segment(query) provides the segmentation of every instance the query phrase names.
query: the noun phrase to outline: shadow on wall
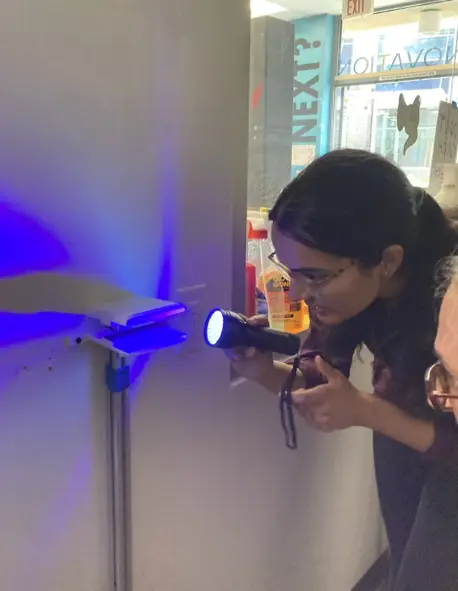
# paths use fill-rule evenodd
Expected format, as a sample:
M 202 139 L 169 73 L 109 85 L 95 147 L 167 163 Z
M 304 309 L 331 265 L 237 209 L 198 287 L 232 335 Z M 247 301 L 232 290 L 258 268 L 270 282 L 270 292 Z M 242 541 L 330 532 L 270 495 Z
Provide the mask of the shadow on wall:
M 161 149 L 161 158 L 156 162 L 158 183 L 156 193 L 159 204 L 160 218 L 160 234 L 159 255 L 157 259 L 158 265 L 158 271 L 152 279 L 156 283 L 150 284 L 153 291 L 149 295 L 165 300 L 174 300 L 173 281 L 176 270 L 174 266 L 178 238 L 176 230 L 178 220 L 177 201 L 179 176 L 176 171 L 180 169 L 177 160 L 178 151 L 171 135 L 172 130 L 168 130 L 168 135 L 160 140 Z M 131 382 L 130 397 L 129 397 L 131 409 L 133 410 L 141 389 L 141 377 L 149 366 L 155 362 L 155 353 L 149 353 L 137 357 L 132 361 L 130 370 Z
M 161 235 L 160 248 L 158 260 L 159 270 L 155 278 L 156 283 L 153 296 L 165 300 L 173 300 L 172 285 L 174 273 L 175 249 L 177 245 L 175 228 L 177 223 L 176 199 L 178 189 L 177 185 L 176 160 L 175 152 L 169 138 L 163 144 L 162 158 L 158 165 L 158 193 L 160 205 Z M 130 373 L 132 386 L 138 386 L 130 388 L 130 404 L 132 411 L 140 391 L 140 379 L 149 365 L 154 363 L 155 357 L 153 353 L 149 353 L 137 357 L 132 361 Z
M 30 273 L 45 272 L 71 267 L 71 258 L 66 248 L 43 223 L 5 201 L 0 201 L 0 232 L 2 247 L 0 255 L 0 290 L 1 288 L 1 278 L 12 277 Z M 44 312 L 32 314 L 22 314 L 0 311 L 0 349 L 5 349 L 9 346 L 23 344 L 71 332 L 83 322 L 84 316 L 54 312 Z M 158 284 L 156 288 L 159 297 L 167 299 L 170 294 L 172 263 L 172 239 L 173 217 L 169 202 L 164 209 L 163 220 L 164 226 L 163 241 L 159 260 L 160 270 L 157 278 Z M 131 360 L 131 383 L 136 382 L 150 361 L 151 355 L 146 353 Z
M 69 263 L 69 256 L 64 246 L 54 237 L 50 231 L 33 218 L 10 205 L 0 201 L 0 235 L 3 248 L 0 252 L 0 277 L 12 276 L 35 271 L 48 271 Z
M 36 585 L 36 577 L 49 570 L 76 517 L 77 512 L 86 500 L 92 473 L 92 462 L 86 443 L 82 450 L 78 450 L 59 473 L 62 477 L 62 485 L 55 494 L 43 507 L 42 515 L 36 524 L 28 526 L 28 540 L 23 544 L 28 568 L 16 572 L 12 585 L 14 589 L 26 589 Z M 7 203 L 0 201 L 0 232 L 2 248 L 0 252 L 0 278 L 16 276 L 26 273 L 49 271 L 68 264 L 69 256 L 65 248 L 42 223 Z M 0 313 L 0 348 L 40 339 L 72 328 L 82 320 L 74 315 L 52 313 L 24 314 Z M 13 403 L 7 397 L 2 399 L 2 414 L 6 420 L 15 422 L 18 432 L 17 449 L 21 449 L 20 436 L 24 427 L 23 416 L 27 422 L 27 435 L 32 437 L 34 427 L 40 424 L 41 414 L 36 412 L 33 421 L 25 410 L 21 411 L 21 420 L 15 412 Z M 46 414 L 50 422 L 49 431 L 56 430 L 63 419 L 53 398 Z M 9 475 L 9 489 L 21 488 L 28 483 L 19 476 Z M 88 412 L 81 397 L 75 409 L 75 394 L 73 390 L 73 411 L 76 415 Z M 47 444 L 47 438 L 42 436 L 36 444 L 40 450 Z M 2 393 L 9 386 L 2 375 Z M 43 395 L 41 404 L 48 405 L 48 397 Z M 26 393 L 22 400 L 28 400 Z
M 0 252 L 0 278 L 20 275 L 26 273 L 48 271 L 67 265 L 70 259 L 66 249 L 43 224 L 9 203 L 0 201 L 0 232 L 2 248 Z M 4 313 L 0 313 L 0 348 L 49 336 L 74 327 L 81 322 L 81 317 L 76 317 L 72 315 L 49 313 L 41 313 L 32 315 Z

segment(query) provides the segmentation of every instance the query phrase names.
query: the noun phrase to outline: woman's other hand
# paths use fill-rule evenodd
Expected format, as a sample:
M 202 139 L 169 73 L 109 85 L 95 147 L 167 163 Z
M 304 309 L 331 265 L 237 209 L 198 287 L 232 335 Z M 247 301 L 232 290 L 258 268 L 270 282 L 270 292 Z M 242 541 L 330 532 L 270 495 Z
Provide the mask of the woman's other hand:
M 297 389 L 293 394 L 294 405 L 300 415 L 304 417 L 309 425 L 318 430 L 325 432 L 344 429 L 354 426 L 364 426 L 366 412 L 371 396 L 356 389 L 342 373 L 325 362 L 321 357 L 317 357 L 315 361 L 317 369 L 328 382 L 311 389 Z

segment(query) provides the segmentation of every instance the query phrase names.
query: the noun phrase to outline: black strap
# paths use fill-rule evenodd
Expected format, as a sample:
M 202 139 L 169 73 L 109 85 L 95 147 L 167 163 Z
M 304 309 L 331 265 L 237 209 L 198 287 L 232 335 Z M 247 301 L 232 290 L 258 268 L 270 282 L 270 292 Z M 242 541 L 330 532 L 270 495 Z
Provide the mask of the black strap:
M 286 446 L 290 449 L 297 449 L 297 435 L 294 414 L 292 391 L 301 359 L 297 356 L 293 364 L 292 369 L 285 382 L 280 393 L 280 409 L 281 425 L 285 435 Z

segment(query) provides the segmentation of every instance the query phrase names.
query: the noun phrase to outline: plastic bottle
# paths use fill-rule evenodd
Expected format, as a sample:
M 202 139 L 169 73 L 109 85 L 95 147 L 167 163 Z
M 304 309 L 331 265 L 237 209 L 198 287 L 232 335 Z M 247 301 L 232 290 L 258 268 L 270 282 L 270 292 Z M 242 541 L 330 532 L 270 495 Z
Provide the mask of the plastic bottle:
M 249 219 L 248 230 L 247 253 L 247 262 L 253 264 L 256 268 L 257 277 L 256 296 L 256 314 L 268 315 L 270 326 L 275 329 L 295 334 L 305 331 L 309 325 L 308 309 L 304 301 L 293 302 L 289 299 L 290 281 L 281 270 L 268 258 L 273 249 L 269 236 L 268 230 L 265 226 L 267 222 L 266 216 L 256 213 Z
M 245 315 L 249 318 L 256 314 L 256 269 L 255 265 L 249 262 L 246 262 L 245 273 L 245 283 L 246 287 L 245 300 Z
M 260 289 L 265 293 L 269 309 L 269 322 L 272 327 L 293 334 L 297 334 L 303 332 L 308 329 L 310 322 L 307 306 L 304 301 L 292 301 L 290 298 L 290 279 L 279 269 L 275 267 L 267 270 L 259 283 Z
M 268 229 L 268 211 L 266 211 L 264 207 L 259 210 L 257 209 L 249 209 L 247 212 L 247 218 L 253 225 L 254 229 L 259 229 L 263 228 Z
M 263 276 L 269 264 L 268 257 L 271 251 L 271 247 L 268 238 L 268 230 L 262 227 L 255 228 L 255 223 L 250 220 L 247 245 L 247 262 L 255 267 L 256 271 L 256 301 L 255 310 L 257 314 L 268 316 L 269 312 L 265 292 L 259 287 L 259 277 Z

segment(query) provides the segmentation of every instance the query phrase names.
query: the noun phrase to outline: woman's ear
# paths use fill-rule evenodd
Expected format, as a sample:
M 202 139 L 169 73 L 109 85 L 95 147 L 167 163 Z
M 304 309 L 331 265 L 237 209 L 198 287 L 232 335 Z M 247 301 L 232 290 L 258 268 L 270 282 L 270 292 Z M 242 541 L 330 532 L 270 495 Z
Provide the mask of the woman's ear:
M 384 250 L 382 256 L 382 261 L 381 263 L 383 271 L 384 276 L 388 279 L 392 278 L 397 272 L 400 268 L 404 259 L 404 250 L 402 246 L 396 245 L 391 245 Z

